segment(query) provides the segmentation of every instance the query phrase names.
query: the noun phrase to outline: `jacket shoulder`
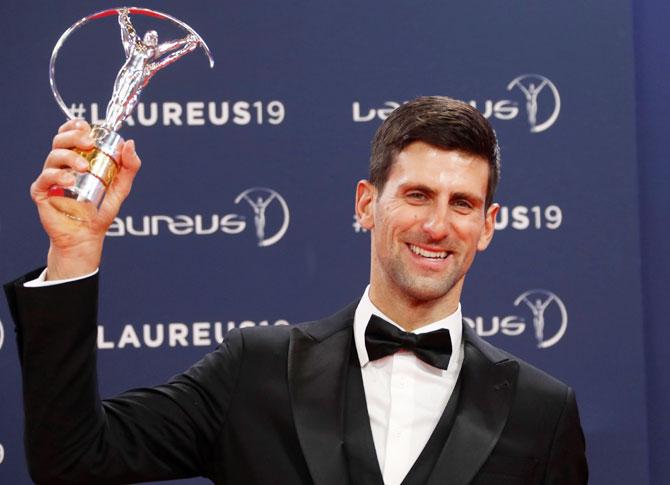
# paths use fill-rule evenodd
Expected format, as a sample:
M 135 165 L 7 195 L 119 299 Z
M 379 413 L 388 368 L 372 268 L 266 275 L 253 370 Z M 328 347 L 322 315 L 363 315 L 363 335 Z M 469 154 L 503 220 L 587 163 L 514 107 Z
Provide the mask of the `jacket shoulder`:
M 470 327 L 464 325 L 464 335 L 466 343 L 472 345 L 486 358 L 494 363 L 501 363 L 506 361 L 515 362 L 518 366 L 518 370 L 517 388 L 523 391 L 529 391 L 536 396 L 541 394 L 564 400 L 570 388 L 567 384 L 554 377 L 542 370 L 511 353 L 495 346 L 479 337 Z
M 292 333 L 298 333 L 305 334 L 311 338 L 319 341 L 337 332 L 350 327 L 353 323 L 353 316 L 358 302 L 354 302 L 331 315 L 321 319 L 302 322 L 291 325 L 265 326 L 252 327 L 231 330 L 226 336 L 225 340 L 240 340 L 245 350 L 265 350 L 281 348 L 287 350 Z
M 506 351 L 500 351 L 509 356 L 510 360 L 516 361 L 519 366 L 519 371 L 517 384 L 517 388 L 522 391 L 531 394 L 536 398 L 543 398 L 559 402 L 564 403 L 570 393 L 572 393 L 570 386 L 557 378 L 520 358 Z

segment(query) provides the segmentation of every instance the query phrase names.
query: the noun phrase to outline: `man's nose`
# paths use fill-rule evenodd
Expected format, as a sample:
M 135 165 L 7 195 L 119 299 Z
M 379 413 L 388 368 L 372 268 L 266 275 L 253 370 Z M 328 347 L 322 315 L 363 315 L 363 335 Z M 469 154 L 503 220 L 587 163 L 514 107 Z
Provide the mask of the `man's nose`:
M 423 225 L 423 230 L 429 235 L 432 240 L 436 241 L 444 239 L 450 234 L 450 217 L 448 205 L 439 204 L 434 206 Z

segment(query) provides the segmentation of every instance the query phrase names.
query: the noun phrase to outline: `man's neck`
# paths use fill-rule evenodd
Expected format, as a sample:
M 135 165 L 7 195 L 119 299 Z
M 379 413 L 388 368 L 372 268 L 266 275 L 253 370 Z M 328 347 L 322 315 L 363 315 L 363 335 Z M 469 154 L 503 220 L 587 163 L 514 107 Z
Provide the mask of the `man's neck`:
M 460 294 L 460 287 L 440 300 L 421 300 L 412 298 L 405 294 L 385 294 L 371 284 L 369 294 L 370 300 L 378 309 L 408 332 L 445 318 L 458 310 Z

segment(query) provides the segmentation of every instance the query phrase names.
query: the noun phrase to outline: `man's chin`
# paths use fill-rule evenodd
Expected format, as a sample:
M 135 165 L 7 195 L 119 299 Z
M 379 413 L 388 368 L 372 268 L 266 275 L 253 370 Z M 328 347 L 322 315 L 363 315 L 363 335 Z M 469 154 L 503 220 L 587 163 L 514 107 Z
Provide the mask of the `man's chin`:
M 428 303 L 432 301 L 438 301 L 447 298 L 447 296 L 455 290 L 456 285 L 457 282 L 441 280 L 427 279 L 419 279 L 414 281 L 413 281 L 408 285 L 403 285 L 403 293 L 413 300 L 424 303 Z

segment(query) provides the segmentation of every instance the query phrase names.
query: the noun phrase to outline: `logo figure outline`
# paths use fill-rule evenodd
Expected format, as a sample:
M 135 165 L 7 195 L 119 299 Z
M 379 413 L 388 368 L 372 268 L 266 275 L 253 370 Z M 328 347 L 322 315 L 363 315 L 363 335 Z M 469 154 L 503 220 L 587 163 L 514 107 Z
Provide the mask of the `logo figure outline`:
M 537 74 L 523 74 L 512 80 L 507 86 L 507 90 L 511 91 L 515 86 L 523 93 L 526 99 L 526 109 L 531 133 L 539 133 L 548 129 L 555 123 L 559 115 L 561 107 L 561 101 L 559 92 L 554 83 L 549 79 L 544 76 Z M 549 89 L 554 99 L 554 108 L 551 114 L 545 121 L 538 123 L 537 118 L 539 94 L 545 89 L 545 87 Z M 527 80 L 533 80 L 526 85 L 522 82 Z
M 533 289 L 523 293 L 515 299 L 514 304 L 516 306 L 523 302 L 531 311 L 533 315 L 533 324 L 535 331 L 535 337 L 538 343 L 537 347 L 541 349 L 546 349 L 556 344 L 564 335 L 567 329 L 568 319 L 567 311 L 564 303 L 556 294 L 547 290 L 539 289 Z M 544 314 L 546 310 L 552 302 L 555 302 L 561 316 L 561 322 L 558 330 L 551 338 L 545 338 L 544 332 L 545 326 Z M 537 298 L 538 294 L 546 298 Z M 531 302 L 531 297 L 536 297 Z
M 235 204 L 239 204 L 243 199 L 249 204 L 254 213 L 254 224 L 259 247 L 268 247 L 278 242 L 285 234 L 288 228 L 290 220 L 290 214 L 288 206 L 284 198 L 277 192 L 272 189 L 261 187 L 252 187 L 241 192 L 234 200 Z M 269 205 L 273 200 L 277 200 L 283 212 L 283 221 L 279 229 L 274 235 L 267 237 L 265 233 L 266 221 L 265 211 Z M 258 196 L 254 199 L 250 194 L 260 192 L 270 194 L 265 198 Z

